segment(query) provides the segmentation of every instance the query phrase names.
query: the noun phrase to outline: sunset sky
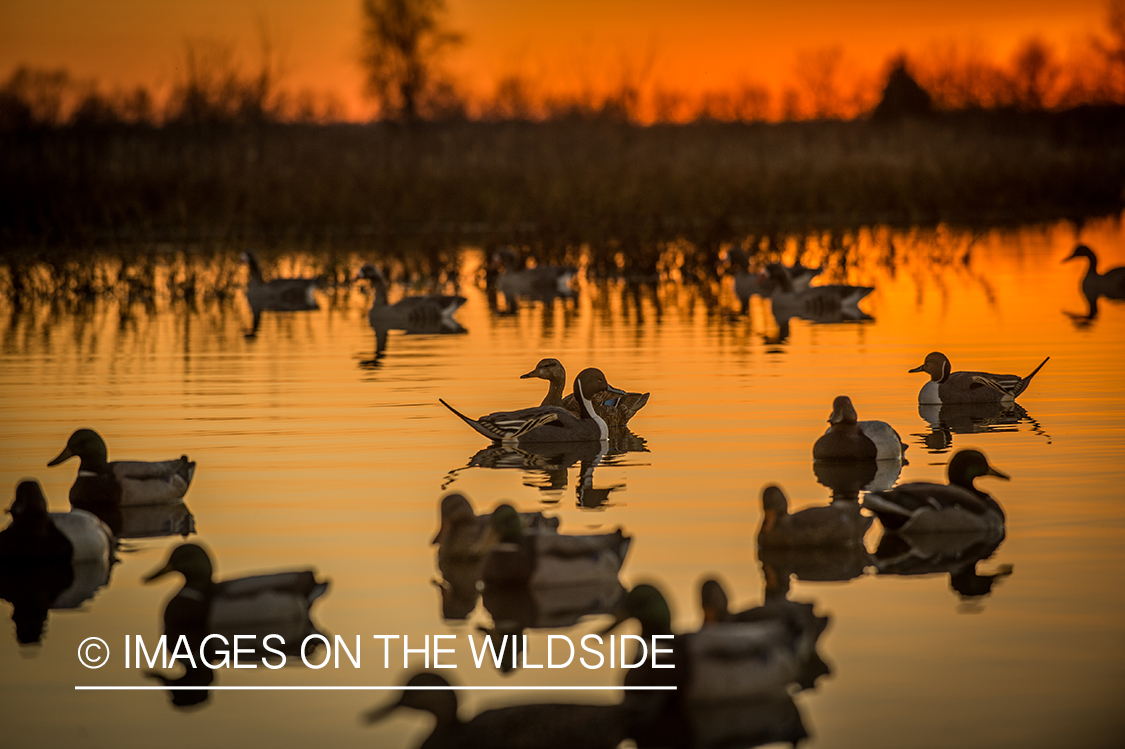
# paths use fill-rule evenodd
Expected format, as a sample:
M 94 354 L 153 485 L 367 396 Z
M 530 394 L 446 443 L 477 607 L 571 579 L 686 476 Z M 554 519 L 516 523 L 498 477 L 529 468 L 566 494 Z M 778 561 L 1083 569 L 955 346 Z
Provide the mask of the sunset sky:
M 1061 54 L 1104 26 L 1105 0 L 914 0 L 857 0 L 848 3 L 819 0 L 780 3 L 755 0 L 703 0 L 690 4 L 660 0 L 555 0 L 549 3 L 518 0 L 448 0 L 448 26 L 464 34 L 465 43 L 449 55 L 449 66 L 469 91 L 487 95 L 498 78 L 520 72 L 544 90 L 570 90 L 611 85 L 627 76 L 643 84 L 694 93 L 754 82 L 778 89 L 791 79 L 798 54 L 837 45 L 845 51 L 846 70 L 872 74 L 896 51 L 923 53 L 929 45 L 953 42 L 978 45 L 998 61 L 1005 61 L 1019 42 L 1035 34 L 1055 45 Z M 281 56 L 288 88 L 335 92 L 353 117 L 366 114 L 359 64 L 360 0 L 324 0 L 314 3 L 291 0 L 199 0 L 188 3 L 165 0 L 123 0 L 95 3 L 78 0 L 3 1 L 0 5 L 0 75 L 6 76 L 17 64 L 68 68 L 75 76 L 96 78 L 108 86 L 146 85 L 160 90 L 174 81 L 186 39 L 212 39 L 234 44 L 247 64 L 257 61 L 260 22 L 264 21 Z

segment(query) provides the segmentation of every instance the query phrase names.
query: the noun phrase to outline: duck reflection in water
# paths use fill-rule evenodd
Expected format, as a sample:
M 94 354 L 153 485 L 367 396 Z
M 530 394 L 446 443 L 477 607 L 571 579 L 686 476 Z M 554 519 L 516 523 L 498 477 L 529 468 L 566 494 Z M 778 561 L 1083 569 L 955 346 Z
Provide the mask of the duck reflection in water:
M 914 534 L 907 532 L 888 532 L 884 534 L 874 555 L 874 562 L 879 575 L 913 576 L 917 575 L 948 574 L 952 591 L 963 601 L 970 602 L 990 595 L 994 585 L 1013 572 L 1012 565 L 1000 565 L 993 573 L 978 573 L 978 563 L 992 557 L 1004 540 L 1005 534 L 1002 529 L 988 531 L 936 534 L 932 533 Z
M 976 434 L 1014 432 L 1019 430 L 1021 424 L 1027 424 L 1032 432 L 1043 437 L 1050 443 L 1051 439 L 1036 419 L 1031 417 L 1023 406 L 1014 402 L 993 402 L 987 403 L 929 405 L 919 405 L 918 411 L 921 418 L 929 424 L 930 432 L 914 435 L 920 438 L 920 443 L 931 453 L 945 452 L 953 448 L 953 434 Z
M 17 641 L 22 645 L 40 644 L 50 609 L 77 609 L 109 582 L 116 542 L 109 528 L 92 514 L 82 510 L 73 510 L 67 513 L 49 513 L 46 500 L 38 481 L 28 480 L 18 484 L 12 506 L 7 510 L 13 520 L 0 534 L 0 597 L 13 605 L 12 618 L 16 626 Z
M 858 502 L 860 491 L 870 491 L 892 488 L 897 481 L 902 469 L 903 463 L 899 461 L 873 461 L 839 462 L 813 461 L 813 471 L 818 483 L 830 489 L 833 502 L 844 501 Z
M 250 250 L 241 254 L 241 262 L 248 264 L 249 274 L 246 295 L 253 317 L 252 328 L 245 334 L 247 338 L 255 338 L 260 326 L 261 316 L 264 311 L 311 311 L 319 309 L 314 293 L 318 282 L 318 278 L 279 278 L 265 281 L 256 256 Z

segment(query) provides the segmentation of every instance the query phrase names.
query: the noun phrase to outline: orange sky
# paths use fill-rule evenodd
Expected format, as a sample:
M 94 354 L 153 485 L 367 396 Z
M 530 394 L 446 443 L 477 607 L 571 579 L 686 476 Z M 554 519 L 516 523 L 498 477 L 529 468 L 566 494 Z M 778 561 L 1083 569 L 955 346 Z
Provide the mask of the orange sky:
M 1020 40 L 1037 33 L 1064 51 L 1086 34 L 1103 27 L 1104 0 L 911 0 L 796 1 L 700 0 L 690 4 L 668 0 L 555 0 L 549 3 L 520 0 L 448 0 L 450 26 L 466 35 L 466 43 L 449 57 L 450 66 L 471 90 L 486 93 L 500 76 L 521 71 L 546 88 L 575 89 L 587 83 L 612 82 L 647 68 L 645 83 L 687 91 L 726 88 L 747 80 L 778 88 L 790 79 L 798 53 L 834 45 L 842 46 L 853 69 L 874 72 L 895 50 L 922 50 L 932 42 L 977 41 L 1003 61 Z M 314 3 L 297 0 L 119 0 L 97 3 L 80 0 L 0 1 L 0 76 L 22 63 L 46 67 L 66 67 L 77 75 L 95 77 L 108 84 L 165 86 L 176 78 L 177 61 L 186 38 L 216 38 L 236 43 L 248 62 L 256 56 L 259 19 L 265 19 L 284 58 L 288 86 L 337 92 L 355 116 L 363 111 L 360 94 L 362 79 L 358 64 L 360 0 L 323 0 Z

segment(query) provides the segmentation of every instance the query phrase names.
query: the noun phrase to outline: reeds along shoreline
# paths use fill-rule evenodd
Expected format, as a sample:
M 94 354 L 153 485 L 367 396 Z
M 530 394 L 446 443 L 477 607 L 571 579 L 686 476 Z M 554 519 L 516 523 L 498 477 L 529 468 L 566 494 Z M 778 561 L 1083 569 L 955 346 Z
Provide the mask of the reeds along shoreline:
M 368 237 L 372 243 L 453 246 L 464 241 L 529 243 L 550 249 L 578 243 L 611 244 L 626 253 L 680 237 L 705 248 L 754 232 L 888 224 L 1007 224 L 1098 215 L 1121 210 L 1125 185 L 1125 107 L 1088 107 L 1062 112 L 962 112 L 888 122 L 700 123 L 646 126 L 602 120 L 488 123 L 458 122 L 416 126 L 256 124 L 179 126 L 109 125 L 34 129 L 0 134 L 0 242 L 7 246 L 114 245 L 152 241 L 350 242 Z

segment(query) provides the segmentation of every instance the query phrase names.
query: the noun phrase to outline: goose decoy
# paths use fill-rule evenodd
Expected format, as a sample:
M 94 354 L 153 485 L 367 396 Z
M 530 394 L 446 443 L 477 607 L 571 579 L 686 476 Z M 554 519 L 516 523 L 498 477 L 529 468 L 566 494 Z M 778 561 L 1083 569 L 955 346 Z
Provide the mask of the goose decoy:
M 1081 258 L 1085 258 L 1088 262 L 1087 271 L 1082 281 L 1082 291 L 1089 298 L 1094 298 L 1102 296 L 1112 299 L 1125 299 L 1125 267 L 1112 268 L 1103 274 L 1098 274 L 1097 267 L 1098 260 L 1095 254 L 1088 246 L 1080 244 L 1076 246 L 1071 255 L 1066 258 L 1063 262 Z
M 468 499 L 458 493 L 452 493 L 442 499 L 440 505 L 440 527 L 432 541 L 432 545 L 437 545 L 439 559 L 469 559 L 487 553 L 488 548 L 482 546 L 482 538 L 485 534 L 492 518 L 491 514 L 476 515 Z M 524 532 L 558 533 L 559 521 L 558 517 L 546 517 L 540 512 L 518 514 L 518 518 Z
M 508 246 L 495 251 L 492 260 L 492 269 L 498 273 L 495 279 L 495 288 L 502 293 L 511 304 L 520 296 L 541 299 L 573 293 L 569 283 L 577 274 L 577 269 L 572 267 L 539 265 L 533 268 L 527 268 L 520 264 L 513 249 Z
M 12 522 L 0 534 L 0 561 L 31 564 L 58 562 L 76 564 L 92 563 L 106 565 L 112 560 L 116 542 L 110 529 L 91 513 L 77 508 L 65 513 L 50 513 L 40 484 L 33 480 L 24 480 L 17 486 L 14 500 L 7 511 L 12 517 Z
M 843 285 L 839 284 L 800 288 L 793 281 L 785 267 L 777 263 L 771 263 L 765 267 L 767 279 L 763 284 L 763 290 L 768 292 L 775 315 L 788 313 L 789 316 L 808 316 L 815 320 L 851 314 L 862 316 L 857 304 L 873 291 L 874 287 Z
M 296 311 L 318 309 L 314 293 L 318 282 L 317 278 L 281 278 L 265 281 L 256 257 L 251 251 L 243 251 L 240 257 L 241 261 L 247 264 L 249 271 L 247 295 L 252 308 L 280 311 Z
M 599 440 L 606 441 L 609 436 L 609 428 L 605 421 L 597 412 L 591 400 L 601 392 L 609 390 L 623 395 L 624 391 L 610 388 L 602 372 L 594 368 L 588 368 L 579 373 L 574 382 L 574 398 L 579 407 L 579 417 L 575 416 L 565 409 L 555 406 L 542 406 L 513 411 L 493 413 L 474 420 L 459 412 L 440 398 L 441 403 L 476 431 L 491 440 L 499 442 L 569 442 Z
M 763 519 L 757 538 L 759 548 L 833 547 L 861 545 L 863 537 L 873 521 L 872 517 L 861 514 L 859 504 L 851 501 L 838 501 L 825 506 L 808 508 L 792 514 L 788 513 L 788 501 L 782 490 L 777 485 L 769 485 L 762 491 Z
M 591 399 L 598 415 L 611 427 L 625 426 L 632 417 L 647 404 L 650 393 L 628 393 L 620 394 L 614 390 L 607 389 Z M 533 370 L 520 376 L 521 379 L 537 378 L 549 381 L 549 390 L 540 405 L 562 407 L 576 417 L 581 415 L 573 393 L 563 396 L 566 379 L 564 366 L 555 358 L 541 359 Z
M 106 444 L 100 435 L 92 429 L 79 429 L 72 434 L 62 452 L 47 464 L 50 468 L 76 456 L 80 458 L 78 475 L 68 494 L 73 507 L 83 509 L 161 504 L 180 501 L 190 486 L 196 464 L 183 455 L 179 459 L 158 462 L 124 461 L 108 462 Z
M 200 545 L 187 543 L 174 548 L 165 566 L 142 578 L 147 584 L 176 571 L 184 576 L 184 585 L 167 604 L 164 613 L 165 632 L 247 633 L 260 631 L 259 644 L 266 634 L 280 634 L 285 642 L 277 648 L 287 653 L 298 653 L 305 636 L 318 633 L 310 618 L 311 605 L 328 589 L 329 583 L 318 581 L 313 570 L 294 571 L 232 579 L 219 582 L 213 581 L 213 569 L 210 557 Z
M 456 330 L 463 328 L 452 318 L 457 309 L 467 301 L 463 296 L 434 294 L 404 297 L 393 305 L 389 304 L 386 278 L 373 264 L 367 263 L 360 270 L 356 280 L 370 280 L 374 295 L 373 304 L 368 314 L 371 326 L 421 332 L 437 332 L 444 328 Z
M 737 247 L 728 251 L 728 261 L 733 269 L 734 287 L 735 294 L 739 299 L 745 313 L 750 298 L 754 295 L 768 295 L 772 289 L 767 273 L 752 271 L 749 257 L 745 250 Z M 779 265 L 786 275 L 793 290 L 799 292 L 809 288 L 810 282 L 823 271 L 823 267 L 807 267 L 798 262 L 791 266 Z
M 839 461 L 902 460 L 906 447 L 895 430 L 887 423 L 880 421 L 859 421 L 855 408 L 848 396 L 839 396 L 834 399 L 832 412 L 828 421 L 831 426 L 814 444 L 813 453 L 814 460 Z
M 1048 361 L 1048 357 L 1030 374 L 1023 378 L 1013 375 L 1001 375 L 973 371 L 953 372 L 948 358 L 941 352 L 931 352 L 925 358 L 923 364 L 909 370 L 910 373 L 925 372 L 932 378 L 924 385 L 919 393 L 919 404 L 926 405 L 1011 402 L 1027 389 L 1032 379 Z
M 866 494 L 862 506 L 874 512 L 886 529 L 912 533 L 953 532 L 978 532 L 1000 529 L 1005 525 L 1005 514 L 994 498 L 974 487 L 974 480 L 983 476 L 995 476 L 1008 481 L 1010 477 L 991 466 L 983 454 L 975 450 L 963 450 L 954 455 L 948 466 L 948 484 L 914 482 L 901 485 L 891 490 Z
M 429 671 L 411 676 L 400 699 L 391 704 L 373 709 L 364 714 L 363 721 L 367 724 L 378 722 L 402 707 L 431 713 L 437 720 L 430 735 L 421 745 L 421 749 L 571 749 L 578 747 L 613 749 L 627 738 L 623 713 L 619 705 L 543 704 L 527 704 L 487 710 L 466 721 L 459 719 L 457 695 L 446 679 Z
M 612 534 L 564 535 L 553 533 L 526 534 L 519 514 L 511 505 L 501 504 L 493 511 L 484 543 L 489 549 L 480 575 L 486 585 L 523 585 L 538 587 L 584 585 L 617 578 L 632 540 L 619 529 Z

